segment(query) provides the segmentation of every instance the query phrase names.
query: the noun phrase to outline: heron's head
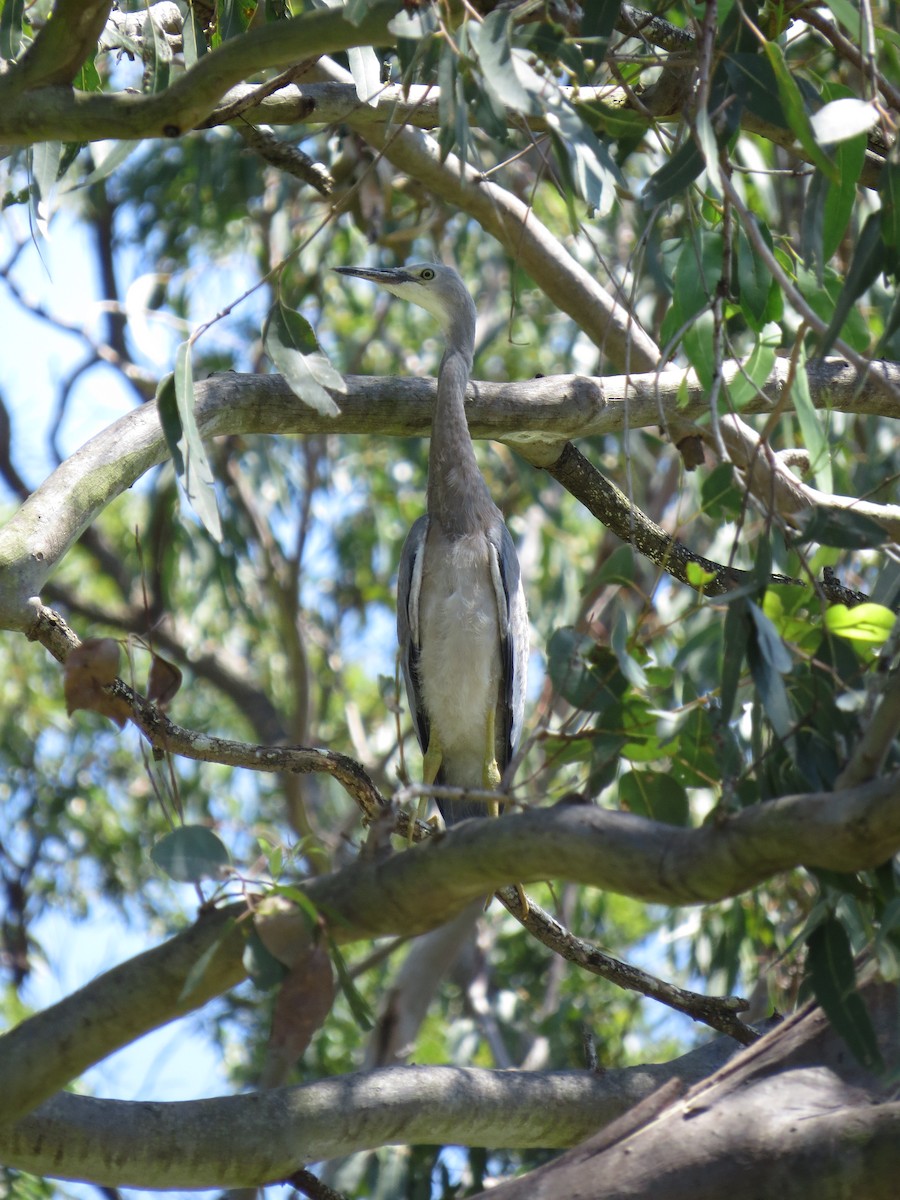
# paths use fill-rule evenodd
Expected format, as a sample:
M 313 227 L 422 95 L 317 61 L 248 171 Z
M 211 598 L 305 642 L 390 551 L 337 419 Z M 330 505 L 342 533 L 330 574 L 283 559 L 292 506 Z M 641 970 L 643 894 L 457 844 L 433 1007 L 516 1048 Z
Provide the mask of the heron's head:
M 449 336 L 455 331 L 463 328 L 470 329 L 474 335 L 475 309 L 471 296 L 457 272 L 450 267 L 434 263 L 423 263 L 400 268 L 373 268 L 339 267 L 334 269 L 339 273 L 369 280 L 401 299 L 414 303 L 425 309 L 438 320 L 445 334 Z

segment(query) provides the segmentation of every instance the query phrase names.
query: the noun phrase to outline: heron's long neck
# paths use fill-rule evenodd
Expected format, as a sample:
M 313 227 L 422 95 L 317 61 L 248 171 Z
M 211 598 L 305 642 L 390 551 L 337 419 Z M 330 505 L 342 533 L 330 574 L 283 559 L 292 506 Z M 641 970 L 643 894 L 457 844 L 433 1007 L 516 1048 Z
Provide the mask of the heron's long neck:
M 488 488 L 478 468 L 465 414 L 464 399 L 471 363 L 471 356 L 457 349 L 449 349 L 443 357 L 439 373 L 437 399 L 432 428 L 427 501 L 429 515 L 438 521 L 447 535 L 453 537 L 484 530 L 486 516 L 495 509 Z

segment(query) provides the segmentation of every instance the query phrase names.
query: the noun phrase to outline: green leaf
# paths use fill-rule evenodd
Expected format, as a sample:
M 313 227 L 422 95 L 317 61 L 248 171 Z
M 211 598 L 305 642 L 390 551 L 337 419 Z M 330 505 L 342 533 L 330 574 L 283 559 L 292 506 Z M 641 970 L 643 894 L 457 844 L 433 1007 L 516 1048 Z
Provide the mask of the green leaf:
M 345 960 L 333 939 L 328 939 L 329 952 L 335 967 L 340 987 L 347 1001 L 352 1014 L 358 1025 L 365 1032 L 371 1031 L 374 1024 L 373 1015 L 369 1006 L 357 988 L 347 968 Z
M 198 882 L 204 879 L 221 879 L 232 863 L 227 849 L 215 833 L 205 826 L 185 825 L 165 835 L 151 849 L 151 861 L 176 882 Z
M 357 26 L 364 20 L 368 13 L 370 8 L 370 0 L 348 0 L 344 7 L 345 11 L 345 19 L 352 25 Z
M 764 711 L 776 735 L 793 747 L 792 729 L 794 724 L 794 717 L 787 691 L 782 677 L 759 652 L 755 642 L 751 639 L 748 648 L 747 657 L 751 675 Z
M 884 643 L 891 634 L 897 619 L 896 614 L 890 609 L 874 603 L 866 602 L 850 608 L 842 604 L 830 606 L 825 612 L 825 626 L 831 633 L 850 640 L 879 645 Z
M 820 628 L 808 618 L 795 615 L 800 605 L 793 589 L 788 593 L 793 611 L 786 609 L 783 596 L 787 589 L 774 586 L 768 588 L 763 598 L 762 608 L 766 615 L 772 622 L 783 641 L 798 643 L 811 637 L 816 639 L 816 645 L 820 637 Z M 796 589 L 801 603 L 809 603 L 812 599 L 812 591 Z
M 647 181 L 641 193 L 641 204 L 646 209 L 650 209 L 685 191 L 703 171 L 706 163 L 704 154 L 693 138 L 688 138 Z
M 596 587 L 613 583 L 628 586 L 634 583 L 635 569 L 635 552 L 630 545 L 620 545 L 609 556 L 598 571 L 591 578 L 589 584 L 585 586 L 585 592 L 591 591 Z
M 837 19 L 852 36 L 856 40 L 861 36 L 861 24 L 862 18 L 859 5 L 852 0 L 826 0 L 827 6 Z
M 158 385 L 155 398 L 166 443 L 177 475 L 182 476 L 184 472 L 184 462 L 181 451 L 181 443 L 183 432 L 175 389 L 174 374 L 170 373 L 162 378 Z
M 629 771 L 619 779 L 618 794 L 620 806 L 637 815 L 669 824 L 683 826 L 689 822 L 690 812 L 687 792 L 683 786 L 670 775 L 648 770 Z
M 588 56 L 596 62 L 602 62 L 605 56 L 607 43 L 614 29 L 621 7 L 621 0 L 584 0 L 582 7 L 582 17 L 579 41 L 588 48 Z
M 616 187 L 623 182 L 621 174 L 604 143 L 600 141 L 574 108 L 564 105 L 555 113 L 562 139 L 572 164 L 573 178 L 578 193 L 598 217 L 608 216 L 616 199 Z
M 831 915 L 819 923 L 806 939 L 809 977 L 816 999 L 859 1063 L 869 1070 L 881 1070 L 882 1063 L 873 1027 L 862 999 L 857 991 L 852 949 L 845 929 L 835 916 Z
M 705 586 L 716 578 L 716 572 L 705 570 L 699 563 L 691 561 L 686 564 L 685 571 L 688 583 L 701 591 Z
M 673 307 L 677 312 L 677 323 L 682 324 L 709 306 L 722 276 L 724 251 L 724 240 L 719 232 L 703 231 L 699 237 L 699 247 L 695 239 L 686 240 L 676 264 L 673 280 Z
M 246 31 L 249 23 L 249 17 L 257 5 L 248 5 L 245 0 L 218 0 L 217 8 L 218 18 L 218 30 L 220 37 L 223 42 L 240 35 Z
M 793 375 L 791 389 L 791 395 L 804 443 L 810 457 L 810 465 L 818 488 L 829 494 L 833 491 L 832 464 L 832 457 L 828 442 L 820 421 L 820 416 L 813 405 L 806 368 L 806 354 L 804 348 L 801 344 L 797 361 L 797 368 Z
M 725 63 L 726 74 L 735 94 L 744 106 L 754 115 L 768 123 L 783 128 L 789 127 L 780 99 L 776 76 L 770 62 L 759 54 L 743 52 L 736 52 L 728 56 Z
M 742 313 L 753 331 L 759 332 L 766 322 L 770 293 L 775 285 L 770 269 L 753 248 L 743 228 L 739 226 L 737 244 L 738 290 Z M 771 248 L 772 240 L 768 228 L 757 220 L 761 234 Z
M 555 630 L 548 642 L 548 674 L 559 695 L 575 708 L 593 712 L 601 712 L 618 701 L 626 690 L 627 684 L 612 653 L 570 627 Z
M 320 350 L 311 326 L 299 313 L 277 301 L 270 310 L 263 329 L 263 339 L 266 352 L 291 389 L 305 404 L 326 416 L 337 416 L 340 410 L 327 389 L 341 393 L 347 390 L 342 377 Z
M 830 180 L 840 183 L 836 165 L 822 150 L 816 139 L 804 101 L 803 96 L 778 44 L 766 41 L 764 51 L 773 70 L 779 95 L 788 126 L 812 162 Z
M 683 336 L 682 347 L 703 388 L 708 391 L 712 386 L 715 360 L 714 339 L 714 320 L 712 312 L 708 310 L 698 314 Z
M 89 57 L 80 68 L 74 79 L 72 85 L 75 90 L 92 93 L 102 92 L 102 82 L 93 59 Z
M 5 0 L 0 13 L 0 58 L 8 60 L 15 60 L 29 41 L 24 32 L 24 15 L 25 5 L 24 0 Z
M 886 246 L 900 248 L 900 164 L 893 162 L 886 162 L 883 167 L 879 187 L 879 193 L 881 200 L 881 229 L 882 239 Z
M 721 712 L 720 717 L 722 724 L 727 725 L 734 711 L 734 703 L 737 699 L 739 683 L 748 641 L 750 636 L 750 624 L 746 610 L 746 596 L 736 596 L 728 604 L 725 616 L 725 624 L 722 628 L 722 675 L 720 689 Z
M 63 149 L 63 143 L 55 140 L 36 144 L 32 152 L 32 171 L 39 201 L 36 214 L 42 231 L 46 233 L 47 225 L 55 208 L 56 188 Z
M 398 40 L 411 42 L 430 37 L 438 28 L 437 17 L 433 9 L 427 9 L 409 10 L 403 9 L 387 24 L 388 31 L 396 36 Z
M 742 494 L 735 482 L 734 466 L 729 463 L 722 463 L 711 470 L 701 485 L 701 499 L 704 513 L 714 521 L 730 519 L 740 511 L 742 502 Z
M 91 152 L 95 166 L 93 170 L 77 184 L 79 188 L 87 187 L 108 177 L 115 170 L 142 144 L 140 140 L 124 140 L 103 144 L 101 158 L 101 147 L 96 143 L 92 145 Z
M 793 660 L 773 622 L 757 604 L 748 600 L 748 611 L 756 627 L 756 638 L 759 651 L 773 669 L 781 674 L 787 673 L 792 668 Z
M 727 391 L 733 407 L 738 410 L 759 396 L 763 385 L 769 378 L 776 359 L 776 348 L 781 340 L 781 331 L 779 326 L 773 323 L 763 327 L 759 334 L 755 347 L 740 369 L 727 384 Z
M 537 115 L 539 108 L 536 97 L 539 91 L 527 87 L 527 79 L 531 76 L 540 81 L 539 77 L 522 62 L 515 60 L 510 41 L 512 21 L 508 11 L 496 8 L 484 20 L 480 26 L 473 26 L 470 31 L 472 45 L 476 52 L 482 69 L 484 85 L 502 105 L 524 115 Z
M 349 66 L 358 98 L 363 102 L 373 105 L 377 104 L 377 94 L 382 91 L 381 74 L 381 62 L 372 47 L 350 47 L 347 52 Z
M 857 184 L 865 162 L 867 140 L 864 135 L 840 143 L 836 148 L 835 154 L 840 177 L 839 184 L 829 183 L 825 196 L 823 216 L 823 263 L 829 261 L 837 251 L 843 239 L 857 201 Z M 890 171 L 890 166 L 886 163 L 883 172 Z
M 183 48 L 185 68 L 189 70 L 200 58 L 208 52 L 206 36 L 193 4 L 190 3 L 184 19 L 183 32 Z
M 614 653 L 622 674 L 632 687 L 644 691 L 647 687 L 647 678 L 641 666 L 628 649 L 627 643 L 629 635 L 628 622 L 624 608 L 619 608 L 613 620 L 613 625 L 610 640 L 610 646 Z
M 885 249 L 882 237 L 881 213 L 870 213 L 856 242 L 851 263 L 836 303 L 828 329 L 820 341 L 819 354 L 823 357 L 827 355 L 835 340 L 841 332 L 843 325 L 856 301 L 872 284 L 886 265 Z
M 214 478 L 196 422 L 194 407 L 195 402 L 192 371 L 190 341 L 179 344 L 176 354 L 174 385 L 177 407 L 182 433 L 178 443 L 183 470 L 179 473 L 176 459 L 176 470 L 189 503 L 213 539 L 220 543 L 222 539 L 222 530 L 215 492 Z
M 715 195 L 721 197 L 724 192 L 719 154 L 719 147 L 707 109 L 703 108 L 697 111 L 695 123 L 695 135 L 703 153 L 709 185 Z
M 145 71 L 143 85 L 145 93 L 155 94 L 166 90 L 169 85 L 173 53 L 164 32 L 160 27 L 151 7 L 147 11 L 144 29 L 143 51 L 145 59 Z M 147 37 L 148 27 L 151 35 Z
M 850 509 L 836 509 L 820 506 L 815 506 L 797 514 L 795 519 L 801 530 L 795 537 L 799 543 L 812 542 L 841 549 L 857 549 L 876 548 L 890 540 L 888 533 L 881 525 L 870 517 Z

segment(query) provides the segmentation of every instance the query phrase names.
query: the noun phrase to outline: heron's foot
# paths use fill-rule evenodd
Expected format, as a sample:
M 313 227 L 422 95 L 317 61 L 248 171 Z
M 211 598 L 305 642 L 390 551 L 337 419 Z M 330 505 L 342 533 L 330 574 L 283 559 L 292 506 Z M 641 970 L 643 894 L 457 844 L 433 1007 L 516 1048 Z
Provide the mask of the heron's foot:
M 483 771 L 482 782 L 484 790 L 495 791 L 499 788 L 502 780 L 501 774 L 495 757 L 491 756 L 490 759 L 486 759 Z M 486 806 L 488 816 L 495 817 L 499 816 L 499 801 L 489 801 Z
M 427 808 L 427 797 L 422 796 L 419 800 L 416 809 L 415 814 L 411 816 L 408 830 L 407 841 L 408 847 L 413 844 L 415 837 L 416 826 L 418 822 L 424 821 L 425 815 Z

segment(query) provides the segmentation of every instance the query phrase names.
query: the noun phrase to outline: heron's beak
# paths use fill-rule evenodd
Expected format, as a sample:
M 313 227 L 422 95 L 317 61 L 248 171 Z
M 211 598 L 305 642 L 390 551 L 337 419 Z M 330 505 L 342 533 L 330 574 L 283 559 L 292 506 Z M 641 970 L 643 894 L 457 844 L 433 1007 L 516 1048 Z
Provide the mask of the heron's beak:
M 345 275 L 361 278 L 382 285 L 398 284 L 406 282 L 416 282 L 404 268 L 370 268 L 348 267 L 337 267 L 332 270 Z

